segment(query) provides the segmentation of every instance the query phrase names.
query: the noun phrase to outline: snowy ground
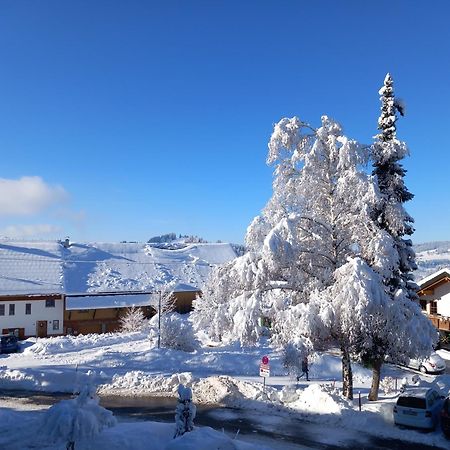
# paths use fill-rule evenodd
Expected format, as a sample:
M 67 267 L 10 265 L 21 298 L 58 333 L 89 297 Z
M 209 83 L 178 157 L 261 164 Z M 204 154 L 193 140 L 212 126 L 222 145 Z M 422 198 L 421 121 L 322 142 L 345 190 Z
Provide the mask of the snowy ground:
M 282 366 L 280 353 L 264 345 L 254 348 L 242 348 L 237 345 L 224 347 L 203 347 L 193 353 L 153 348 L 145 334 L 133 333 L 33 339 L 24 342 L 22 354 L 0 355 L 0 389 L 21 389 L 54 392 L 73 392 L 90 380 L 99 385 L 99 395 L 158 395 L 175 396 L 179 382 L 192 387 L 195 402 L 221 404 L 226 406 L 243 408 L 251 413 L 264 414 L 269 422 L 281 421 L 285 418 L 300 417 L 314 423 L 344 429 L 350 433 L 361 432 L 447 448 L 448 443 L 439 430 L 429 433 L 399 429 L 393 423 L 392 408 L 397 396 L 392 392 L 382 396 L 378 402 L 366 402 L 371 379 L 371 371 L 354 364 L 355 401 L 349 403 L 339 395 L 341 367 L 339 357 L 329 353 L 320 355 L 310 366 L 311 381 L 296 383 L 295 378 L 286 374 Z M 155 449 L 202 449 L 204 443 L 219 439 L 224 440 L 223 449 L 263 448 L 260 443 L 253 447 L 206 428 L 201 428 L 183 440 L 172 440 L 174 425 L 146 422 L 142 423 L 122 423 L 103 431 L 96 441 L 82 444 L 76 448 L 143 449 L 151 437 Z M 2 404 L 0 410 L 0 448 L 33 448 L 52 449 L 61 448 L 50 443 L 46 448 L 41 441 L 35 448 L 29 443 L 36 441 L 45 411 L 27 411 L 24 405 Z M 387 365 L 382 376 L 400 380 L 406 376 L 410 382 L 414 372 Z M 265 390 L 258 372 L 262 355 L 269 355 L 271 372 Z M 439 386 L 447 395 L 450 385 L 450 376 L 437 377 L 420 375 L 423 383 L 439 382 Z M 362 398 L 362 412 L 358 407 L 358 391 Z M 441 356 L 450 360 L 449 352 L 440 351 Z

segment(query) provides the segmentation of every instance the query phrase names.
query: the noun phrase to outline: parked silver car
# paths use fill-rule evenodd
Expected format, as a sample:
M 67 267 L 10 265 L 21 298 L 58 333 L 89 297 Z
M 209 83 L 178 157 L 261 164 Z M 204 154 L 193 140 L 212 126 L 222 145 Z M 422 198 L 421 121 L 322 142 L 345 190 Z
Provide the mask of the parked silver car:
M 439 420 L 440 413 L 443 405 L 444 397 L 436 390 L 432 388 L 412 388 L 411 390 L 404 393 L 399 396 L 393 410 L 394 420 L 396 425 L 419 428 L 426 429 L 434 429 Z
M 446 368 L 446 364 L 444 359 L 440 357 L 437 353 L 431 353 L 430 357 L 422 360 L 416 359 L 410 359 L 407 365 L 410 368 L 418 370 L 423 373 L 427 373 L 432 374 L 441 373 L 445 372 Z

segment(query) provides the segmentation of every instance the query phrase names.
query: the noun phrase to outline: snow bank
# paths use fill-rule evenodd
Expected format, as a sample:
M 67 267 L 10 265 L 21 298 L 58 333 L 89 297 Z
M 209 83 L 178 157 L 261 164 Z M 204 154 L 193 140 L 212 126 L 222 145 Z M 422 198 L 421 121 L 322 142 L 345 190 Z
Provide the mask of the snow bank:
M 151 375 L 142 371 L 131 371 L 121 375 L 115 375 L 112 379 L 111 383 L 100 386 L 98 392 L 104 395 L 148 395 L 157 394 L 163 396 L 176 396 L 179 383 L 191 387 L 193 383 L 193 378 L 192 373 L 176 373 L 168 377 L 160 375 Z
M 351 402 L 343 398 L 338 389 L 335 388 L 330 385 L 317 384 L 313 384 L 302 390 L 296 390 L 297 398 L 293 397 L 287 399 L 285 405 L 293 409 L 299 410 L 313 414 L 337 414 L 341 415 L 343 410 L 350 410 L 354 408 Z
M 63 336 L 44 338 L 29 338 L 24 343 L 26 347 L 23 353 L 30 354 L 51 355 L 61 353 L 73 352 L 117 344 L 122 344 L 134 342 L 139 339 L 147 338 L 143 333 L 108 333 L 106 334 L 92 334 L 73 336 Z
M 221 432 L 216 431 L 208 427 L 196 428 L 191 432 L 173 440 L 174 430 L 174 424 L 151 422 L 118 423 L 115 427 L 104 429 L 99 435 L 87 438 L 80 437 L 76 442 L 75 449 L 80 450 L 150 450 L 209 450 L 215 449 L 226 450 L 272 450 L 259 444 L 254 445 L 231 438 Z M 20 413 L 8 409 L 4 411 L 0 409 L 0 448 L 14 450 L 60 450 L 65 447 L 65 442 L 51 443 L 49 439 L 40 437 L 39 428 L 41 424 L 40 417 L 35 413 L 27 417 Z
M 230 407 L 250 407 L 249 400 L 257 402 L 268 401 L 279 403 L 279 398 L 276 389 L 269 387 L 263 388 L 262 383 L 257 383 L 239 380 L 228 376 L 218 376 L 216 377 L 210 377 L 202 379 L 194 383 L 192 387 L 195 401 L 199 403 L 210 403 L 221 404 Z
M 41 390 L 41 380 L 33 374 L 27 373 L 20 370 L 0 369 L 0 389 L 11 389 L 13 390 L 18 388 L 25 390 Z
M 187 433 L 180 437 L 175 439 L 166 446 L 164 450 L 210 450 L 214 449 L 223 450 L 240 450 L 249 449 L 270 450 L 259 445 L 256 446 L 230 439 L 229 437 L 208 427 L 194 429 L 192 432 Z

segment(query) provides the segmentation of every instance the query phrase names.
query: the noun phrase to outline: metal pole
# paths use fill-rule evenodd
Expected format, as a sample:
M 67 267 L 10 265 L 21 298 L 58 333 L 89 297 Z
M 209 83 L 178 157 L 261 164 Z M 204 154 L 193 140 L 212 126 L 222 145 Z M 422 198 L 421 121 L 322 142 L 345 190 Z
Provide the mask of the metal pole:
M 162 293 L 163 292 L 159 291 L 159 298 L 158 315 L 159 315 L 158 320 L 158 349 L 160 348 L 161 330 L 161 309 Z

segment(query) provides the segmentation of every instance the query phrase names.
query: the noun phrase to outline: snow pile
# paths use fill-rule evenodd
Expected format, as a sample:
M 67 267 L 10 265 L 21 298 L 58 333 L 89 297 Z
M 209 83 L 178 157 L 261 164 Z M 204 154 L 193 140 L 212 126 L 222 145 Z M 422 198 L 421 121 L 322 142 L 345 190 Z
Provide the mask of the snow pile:
M 103 385 L 99 387 L 99 393 L 106 395 L 149 395 L 156 394 L 170 396 L 176 396 L 178 387 L 181 384 L 188 386 L 192 386 L 193 382 L 193 378 L 192 373 L 175 373 L 169 377 L 165 377 L 161 375 L 151 375 L 142 371 L 130 371 L 122 375 L 114 375 L 111 383 Z
M 111 427 L 116 425 L 116 420 L 113 416 L 112 412 L 100 406 L 99 401 L 93 386 L 85 385 L 83 389 L 75 399 L 63 400 L 49 408 L 46 412 L 42 423 L 39 430 L 39 434 L 42 440 L 56 442 L 60 441 L 70 443 L 77 442 L 84 438 L 91 438 L 99 434 L 104 428 Z
M 185 434 L 169 443 L 165 448 L 165 450 L 209 450 L 213 449 L 226 450 L 232 450 L 256 448 L 256 446 L 242 443 L 231 439 L 224 434 L 219 433 L 211 428 L 207 427 L 200 429 L 195 429 L 191 432 Z M 262 448 L 259 445 L 258 448 Z
M 130 343 L 146 337 L 141 333 L 107 333 L 105 334 L 92 334 L 73 336 L 63 336 L 44 338 L 30 338 L 25 341 L 25 345 L 32 343 L 32 345 L 25 348 L 23 354 L 28 354 L 51 355 L 59 353 L 76 352 L 83 350 L 118 344 Z
M 33 375 L 25 373 L 19 370 L 3 369 L 0 372 L 0 389 L 16 389 L 20 385 L 20 389 L 29 390 L 41 390 L 41 384 L 40 380 Z
M 248 382 L 240 380 L 227 376 L 215 376 L 202 379 L 192 385 L 195 402 L 209 404 L 207 403 L 222 404 L 231 407 L 238 407 L 249 406 L 249 400 L 258 401 L 265 401 L 269 400 L 275 403 L 279 403 L 279 398 L 277 392 L 274 388 L 268 387 L 264 389 L 261 383 Z
M 80 438 L 74 447 L 78 450 L 196 450 L 210 450 L 214 449 L 227 450 L 273 450 L 260 444 L 253 445 L 236 439 L 232 439 L 223 433 L 208 427 L 195 428 L 193 431 L 173 440 L 174 428 L 174 423 L 164 423 L 144 421 L 140 422 L 120 422 L 115 426 L 106 428 L 96 436 Z M 60 441 L 52 444 L 51 439 L 45 438 L 37 442 L 37 438 L 42 434 L 39 432 L 42 422 L 36 414 L 26 417 L 22 412 L 18 412 L 11 409 L 0 409 L 0 448 L 16 450 L 61 450 L 67 447 Z
M 297 410 L 312 414 L 330 414 L 341 415 L 343 411 L 353 409 L 352 403 L 349 401 L 344 399 L 338 390 L 330 385 L 318 384 L 313 384 L 302 390 L 297 390 L 298 398 L 285 396 L 285 406 Z

